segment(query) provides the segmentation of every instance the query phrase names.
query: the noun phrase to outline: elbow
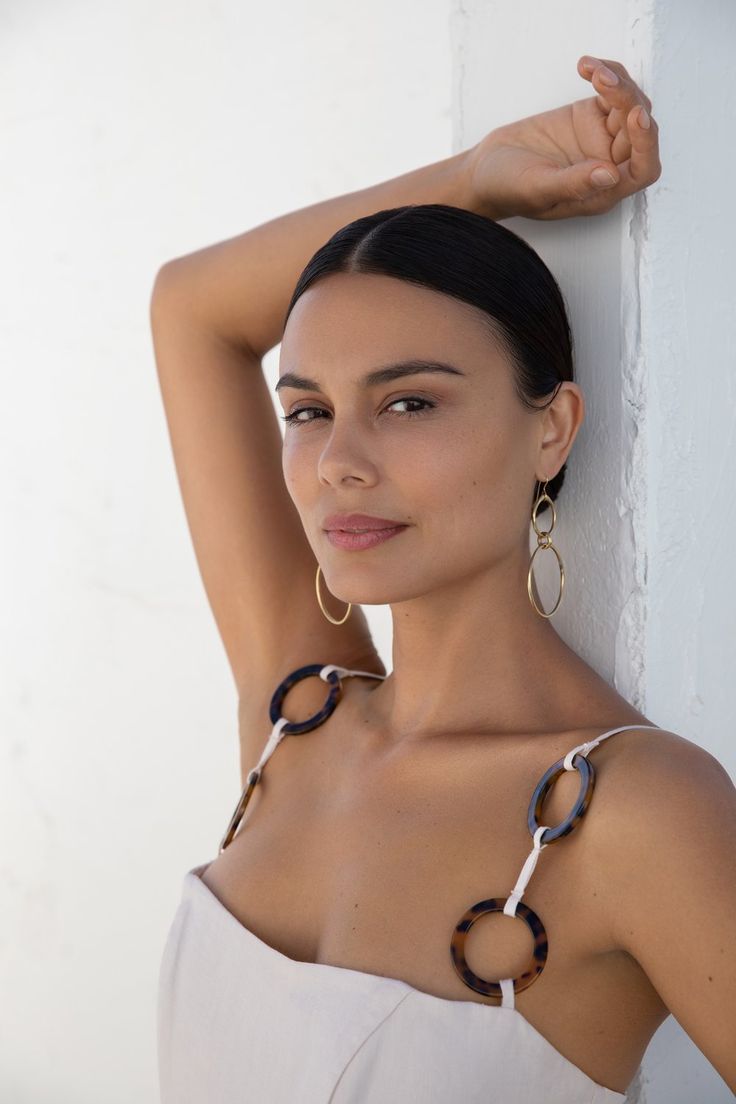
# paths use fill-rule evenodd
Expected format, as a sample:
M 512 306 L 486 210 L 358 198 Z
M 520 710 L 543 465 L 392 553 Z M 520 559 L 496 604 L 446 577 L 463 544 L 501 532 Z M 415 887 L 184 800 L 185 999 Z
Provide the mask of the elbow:
M 186 292 L 182 274 L 181 266 L 178 259 L 174 259 L 161 264 L 154 277 L 149 298 L 149 314 L 151 326 L 154 330 L 158 322 L 169 313 L 171 309 L 183 309 L 186 304 Z

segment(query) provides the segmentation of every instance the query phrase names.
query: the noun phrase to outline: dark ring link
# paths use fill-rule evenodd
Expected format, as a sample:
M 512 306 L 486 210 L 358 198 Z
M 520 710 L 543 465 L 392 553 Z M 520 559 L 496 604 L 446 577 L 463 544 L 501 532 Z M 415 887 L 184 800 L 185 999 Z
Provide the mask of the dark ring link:
M 466 961 L 464 948 L 467 933 L 475 922 L 483 915 L 504 910 L 507 898 L 493 898 L 478 902 L 465 913 L 454 929 L 450 948 L 453 965 L 458 975 L 466 986 L 483 995 L 502 998 L 503 992 L 499 982 L 482 979 L 471 970 Z M 525 990 L 539 977 L 547 961 L 548 943 L 546 931 L 540 918 L 529 906 L 519 901 L 516 906 L 515 915 L 526 922 L 534 941 L 533 955 L 530 965 L 519 977 L 513 979 L 513 990 L 515 994 Z
M 232 841 L 243 817 L 252 793 L 257 783 L 261 773 L 254 769 L 249 772 L 246 785 L 239 799 L 224 836 L 219 845 L 218 854 L 222 853 Z
M 311 717 L 301 722 L 288 722 L 282 730 L 284 734 L 295 734 L 309 731 L 319 726 L 331 715 L 342 695 L 342 684 L 339 673 L 334 670 L 327 674 L 326 679 L 330 684 L 329 694 L 323 707 Z M 316 663 L 304 666 L 289 674 L 277 687 L 270 702 L 269 713 L 272 724 L 276 724 L 282 717 L 282 705 L 289 690 L 297 683 L 308 677 L 318 676 L 325 664 Z
M 577 825 L 586 811 L 591 801 L 595 783 L 595 771 L 593 765 L 586 756 L 577 753 L 572 759 L 572 766 L 582 775 L 579 793 L 573 808 L 566 818 L 555 827 L 549 827 L 540 837 L 540 845 L 548 844 L 570 833 Z M 528 813 L 528 827 L 532 837 L 540 826 L 539 820 L 546 795 L 565 769 L 564 758 L 559 760 L 548 769 L 538 783 L 531 798 Z
M 330 716 L 342 695 L 342 684 L 339 672 L 333 669 L 327 673 L 326 680 L 330 685 L 328 697 L 323 707 L 311 717 L 302 722 L 288 722 L 282 726 L 281 731 L 284 735 L 307 732 L 319 726 Z M 279 685 L 272 696 L 269 708 L 270 720 L 274 726 L 282 719 L 281 709 L 286 695 L 295 684 L 308 677 L 318 676 L 325 665 L 317 663 L 304 666 L 289 674 Z M 232 841 L 242 820 L 254 789 L 261 776 L 261 769 L 253 768 L 248 772 L 246 785 L 239 799 L 225 834 L 219 846 L 220 855 Z

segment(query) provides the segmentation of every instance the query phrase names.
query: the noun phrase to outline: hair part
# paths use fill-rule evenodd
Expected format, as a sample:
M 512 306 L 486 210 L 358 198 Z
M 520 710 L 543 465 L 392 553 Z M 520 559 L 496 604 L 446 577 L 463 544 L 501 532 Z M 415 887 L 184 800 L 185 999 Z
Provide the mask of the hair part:
M 359 218 L 338 229 L 312 256 L 299 277 L 285 314 L 284 327 L 297 300 L 317 280 L 334 273 L 359 273 L 385 275 L 440 292 L 477 308 L 486 316 L 490 337 L 501 347 L 512 367 L 516 393 L 523 405 L 532 410 L 543 409 L 552 402 L 563 380 L 574 380 L 573 341 L 564 299 L 556 279 L 533 248 L 515 233 L 491 219 L 458 207 L 442 204 L 418 204 L 386 209 Z M 548 484 L 547 492 L 554 501 L 564 483 L 566 463 Z M 538 485 L 536 481 L 532 501 L 536 498 Z

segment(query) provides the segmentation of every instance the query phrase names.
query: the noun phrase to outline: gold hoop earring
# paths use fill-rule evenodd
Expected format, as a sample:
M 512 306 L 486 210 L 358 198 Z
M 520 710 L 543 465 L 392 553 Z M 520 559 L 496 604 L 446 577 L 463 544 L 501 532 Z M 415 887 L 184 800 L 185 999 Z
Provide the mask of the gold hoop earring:
M 347 620 L 352 608 L 352 603 L 348 603 L 347 611 L 341 620 L 333 618 L 325 608 L 321 599 L 319 582 L 320 578 L 321 566 L 318 564 L 315 581 L 317 599 L 321 610 L 326 618 L 333 624 L 338 625 L 342 624 Z
M 540 480 L 540 488 L 532 510 L 531 521 L 537 536 L 537 546 L 534 550 L 530 561 L 527 580 L 527 589 L 530 602 L 537 613 L 541 616 L 547 618 L 551 617 L 559 607 L 563 595 L 565 579 L 564 567 L 559 553 L 553 543 L 550 535 L 556 523 L 556 511 L 553 501 L 546 491 L 548 481 L 545 479 L 543 488 Z M 539 551 L 548 548 L 553 551 L 557 559 L 560 575 L 560 586 L 558 598 L 553 608 L 547 614 L 539 608 L 534 598 L 532 590 L 532 572 L 534 560 Z M 552 522 L 550 528 L 546 530 L 539 528 L 537 522 L 537 514 L 545 502 L 550 505 L 552 512 Z

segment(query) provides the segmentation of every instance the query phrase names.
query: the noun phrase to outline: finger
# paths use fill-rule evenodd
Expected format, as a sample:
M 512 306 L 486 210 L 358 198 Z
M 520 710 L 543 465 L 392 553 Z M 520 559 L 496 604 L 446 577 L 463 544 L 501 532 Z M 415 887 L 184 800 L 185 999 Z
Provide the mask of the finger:
M 577 66 L 579 74 L 592 83 L 594 72 L 603 64 L 600 60 L 589 55 L 583 55 L 578 60 Z M 598 89 L 594 86 L 593 91 L 598 93 L 595 98 L 596 98 L 597 105 L 604 114 L 608 114 L 611 110 L 611 103 L 606 99 L 604 95 L 598 92 Z M 600 80 L 597 85 L 600 87 Z
M 618 120 L 617 128 L 614 133 L 613 140 L 611 144 L 610 155 L 612 161 L 617 165 L 629 158 L 631 154 L 631 143 L 627 125 L 626 124 L 626 116 Z
M 610 110 L 606 120 L 606 127 L 613 140 L 611 152 L 612 159 L 617 165 L 630 158 L 632 150 L 628 122 L 632 118 L 634 127 L 638 126 L 638 107 L 643 106 L 646 99 L 650 111 L 651 103 L 631 78 L 623 65 L 611 59 L 598 59 L 601 64 L 592 70 L 591 79 L 595 87 L 605 86 L 604 103 L 610 103 Z M 649 174 L 645 162 L 638 166 L 635 160 L 634 166 L 629 166 L 631 174 L 626 186 L 633 191 L 653 181 L 646 179 Z M 636 183 L 637 178 L 632 174 L 641 173 L 645 183 L 641 184 Z M 616 83 L 610 84 L 611 76 Z
M 634 103 L 643 103 L 651 113 L 651 101 L 631 77 L 625 67 L 614 59 L 598 58 L 592 55 L 582 55 L 578 60 L 578 72 L 586 79 L 590 80 L 599 96 L 599 104 L 605 111 L 614 106 L 629 110 Z
M 577 63 L 577 69 L 579 74 L 585 79 L 590 80 L 594 69 L 600 64 L 600 59 L 595 56 L 586 54 L 579 57 Z
M 653 117 L 640 105 L 630 111 L 627 117 L 627 128 L 631 145 L 631 153 L 628 160 L 618 165 L 621 178 L 620 192 L 622 196 L 631 194 L 655 182 L 661 176 L 661 164 L 659 153 L 658 127 Z M 643 109 L 649 120 L 649 128 L 641 125 L 641 113 Z
M 613 71 L 635 91 L 639 98 L 640 102 L 644 103 L 650 113 L 653 104 L 646 94 L 633 79 L 623 64 L 613 59 L 607 59 L 601 58 L 600 61 Z
M 577 65 L 578 73 L 585 79 L 592 83 L 592 78 L 594 70 L 600 65 L 600 60 L 589 55 L 583 55 L 578 60 Z M 597 95 L 596 97 L 598 104 L 602 111 L 607 112 L 610 110 L 610 105 L 605 101 L 604 97 Z
M 620 143 L 621 136 L 627 139 L 625 128 L 626 112 L 616 108 L 612 108 L 605 117 L 604 124 L 608 133 L 613 141 L 613 147 Z M 617 162 L 623 159 L 621 156 L 612 156 L 612 159 Z M 627 147 L 625 156 L 628 156 L 629 151 Z

